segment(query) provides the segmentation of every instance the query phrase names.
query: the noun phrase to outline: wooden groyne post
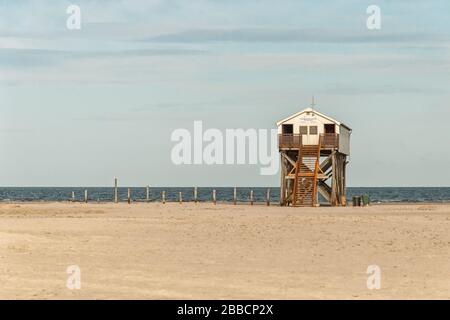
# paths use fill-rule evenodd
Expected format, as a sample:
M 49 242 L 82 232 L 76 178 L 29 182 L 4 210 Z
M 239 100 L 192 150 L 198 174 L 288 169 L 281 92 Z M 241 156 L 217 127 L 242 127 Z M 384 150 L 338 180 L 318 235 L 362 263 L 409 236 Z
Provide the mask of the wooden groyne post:
M 250 204 L 253 205 L 254 203 L 254 193 L 252 189 L 250 192 Z
M 131 204 L 132 196 L 131 192 L 131 188 L 128 188 L 128 192 L 127 199 L 128 204 Z
M 194 189 L 194 202 L 197 203 L 198 201 L 198 190 L 196 186 Z
M 182 192 L 179 192 L 179 202 L 181 205 L 183 201 L 182 196 Z
M 146 188 L 146 201 L 149 202 L 150 200 L 150 188 L 148 185 Z
M 215 206 L 217 201 L 215 200 L 217 200 L 216 197 L 216 191 L 214 188 L 213 193 L 213 203 Z
M 162 203 L 165 204 L 166 202 L 166 191 L 162 191 Z
M 114 193 L 114 203 L 118 203 L 118 179 L 116 178 L 115 177 Z
M 71 201 L 74 202 L 75 202 L 75 193 L 76 192 L 72 191 Z
M 233 196 L 233 202 L 235 206 L 237 203 L 237 189 L 238 188 L 234 187 Z
M 267 189 L 266 198 L 266 202 L 267 206 L 270 206 L 270 190 L 271 192 L 270 188 Z
M 86 188 L 84 195 L 85 200 L 84 198 L 86 204 L 87 202 L 88 204 L 88 191 Z

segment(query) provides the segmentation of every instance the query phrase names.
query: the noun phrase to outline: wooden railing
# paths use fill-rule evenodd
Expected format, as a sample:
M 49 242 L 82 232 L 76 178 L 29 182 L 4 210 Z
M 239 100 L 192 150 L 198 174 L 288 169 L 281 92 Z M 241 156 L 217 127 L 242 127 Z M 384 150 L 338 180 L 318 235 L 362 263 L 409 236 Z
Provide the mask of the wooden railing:
M 279 148 L 299 148 L 301 143 L 301 135 L 299 134 L 279 134 L 278 137 L 278 142 Z
M 325 134 L 321 134 L 322 138 L 322 148 L 339 148 L 339 134 L 335 133 L 323 133 Z
M 278 144 L 280 149 L 284 149 L 289 148 L 298 149 L 302 141 L 302 135 L 298 134 L 278 134 Z M 333 133 L 326 133 L 320 135 L 322 138 L 322 149 L 335 148 L 339 148 L 339 134 Z

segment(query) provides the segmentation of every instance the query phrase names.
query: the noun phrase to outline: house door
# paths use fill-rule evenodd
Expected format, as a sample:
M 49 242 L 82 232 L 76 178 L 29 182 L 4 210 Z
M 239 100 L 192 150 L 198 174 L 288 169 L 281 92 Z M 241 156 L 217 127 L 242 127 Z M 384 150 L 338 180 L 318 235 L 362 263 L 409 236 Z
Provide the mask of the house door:
M 305 126 L 301 125 L 299 129 L 300 134 L 302 138 L 302 141 L 304 145 L 314 145 L 318 144 L 318 126 L 316 125 Z

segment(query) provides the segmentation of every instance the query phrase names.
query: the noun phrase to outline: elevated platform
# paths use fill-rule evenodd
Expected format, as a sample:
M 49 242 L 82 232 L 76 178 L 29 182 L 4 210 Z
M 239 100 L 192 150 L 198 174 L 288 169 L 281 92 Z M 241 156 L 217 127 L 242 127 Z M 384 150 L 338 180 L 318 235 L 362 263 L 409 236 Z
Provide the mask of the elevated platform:
M 299 150 L 302 144 L 302 140 L 305 141 L 303 138 L 304 135 L 298 134 L 278 134 L 278 145 L 280 150 Z M 334 150 L 339 148 L 339 134 L 333 133 L 326 133 L 324 134 L 317 135 L 317 140 L 316 144 L 309 144 L 312 145 L 317 145 L 320 139 L 322 143 L 321 146 L 321 150 Z M 306 142 L 304 145 L 305 146 L 309 145 Z M 310 136 L 313 141 L 313 136 Z

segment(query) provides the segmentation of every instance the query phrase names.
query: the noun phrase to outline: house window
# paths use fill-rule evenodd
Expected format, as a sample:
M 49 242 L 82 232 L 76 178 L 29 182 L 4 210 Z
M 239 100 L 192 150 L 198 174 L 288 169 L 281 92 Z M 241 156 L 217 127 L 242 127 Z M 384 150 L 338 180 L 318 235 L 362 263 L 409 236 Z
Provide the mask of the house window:
M 300 134 L 305 135 L 309 134 L 308 133 L 308 127 L 306 126 L 300 126 Z
M 318 127 L 316 126 L 311 126 L 310 125 L 309 130 L 310 135 L 317 135 L 318 133 Z
M 326 134 L 334 134 L 335 132 L 335 124 L 325 124 L 324 126 L 324 130 Z
M 283 124 L 282 127 L 282 134 L 293 134 L 293 125 L 291 124 Z

